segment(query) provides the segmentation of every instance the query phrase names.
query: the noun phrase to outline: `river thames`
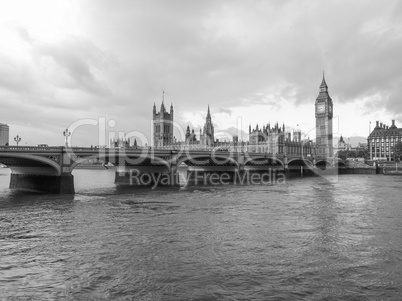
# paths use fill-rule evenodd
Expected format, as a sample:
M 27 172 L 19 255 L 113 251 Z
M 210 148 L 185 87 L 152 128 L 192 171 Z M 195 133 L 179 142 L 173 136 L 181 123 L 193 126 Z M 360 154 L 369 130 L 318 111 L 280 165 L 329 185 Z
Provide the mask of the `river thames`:
M 345 175 L 331 181 L 316 177 L 291 179 L 280 185 L 189 187 L 185 189 L 150 189 L 116 188 L 113 183 L 114 173 L 108 170 L 78 170 L 74 171 L 76 196 L 65 196 L 25 193 L 9 190 L 9 171 L 1 168 L 0 182 L 0 300 L 336 300 L 399 300 L 402 293 L 402 177 L 375 175 Z

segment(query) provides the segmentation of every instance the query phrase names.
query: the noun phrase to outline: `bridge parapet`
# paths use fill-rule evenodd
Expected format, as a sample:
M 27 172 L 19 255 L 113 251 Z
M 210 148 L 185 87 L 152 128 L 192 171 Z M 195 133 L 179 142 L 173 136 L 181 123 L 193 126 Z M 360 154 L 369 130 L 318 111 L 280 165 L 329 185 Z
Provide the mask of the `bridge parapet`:
M 8 151 L 17 152 L 61 152 L 63 148 L 64 147 L 46 147 L 26 146 L 0 146 L 0 152 L 10 152 Z

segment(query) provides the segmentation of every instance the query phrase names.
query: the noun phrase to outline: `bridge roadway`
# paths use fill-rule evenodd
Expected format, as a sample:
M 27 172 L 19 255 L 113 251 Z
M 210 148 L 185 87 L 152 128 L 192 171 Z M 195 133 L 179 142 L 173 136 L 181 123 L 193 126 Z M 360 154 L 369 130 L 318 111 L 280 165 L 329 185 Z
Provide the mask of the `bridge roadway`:
M 74 194 L 74 181 L 72 172 L 76 166 L 88 160 L 95 159 L 103 160 L 116 166 L 115 184 L 146 185 L 159 184 L 152 181 L 163 175 L 168 179 L 164 184 L 173 185 L 179 185 L 178 168 L 184 168 L 189 173 L 212 173 L 259 172 L 273 171 L 288 174 L 317 169 L 345 168 L 344 162 L 336 161 L 332 158 L 324 158 L 309 156 L 304 157 L 299 155 L 279 155 L 264 153 L 254 153 L 237 150 L 222 151 L 213 149 L 203 150 L 175 149 L 159 149 L 143 148 L 135 149 L 105 148 L 50 147 L 12 146 L 0 146 L 0 163 L 11 169 L 10 182 L 10 188 L 39 191 L 62 194 Z M 139 182 L 138 179 L 144 180 L 145 183 Z M 133 178 L 138 181 L 133 183 Z

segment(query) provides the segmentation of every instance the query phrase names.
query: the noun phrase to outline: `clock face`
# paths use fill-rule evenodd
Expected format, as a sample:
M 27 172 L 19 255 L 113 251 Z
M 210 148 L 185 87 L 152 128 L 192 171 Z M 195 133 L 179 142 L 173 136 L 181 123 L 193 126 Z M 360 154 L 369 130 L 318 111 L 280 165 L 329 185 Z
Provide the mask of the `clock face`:
M 317 106 L 317 113 L 323 113 L 325 110 L 325 105 L 324 104 L 320 104 L 318 105 Z

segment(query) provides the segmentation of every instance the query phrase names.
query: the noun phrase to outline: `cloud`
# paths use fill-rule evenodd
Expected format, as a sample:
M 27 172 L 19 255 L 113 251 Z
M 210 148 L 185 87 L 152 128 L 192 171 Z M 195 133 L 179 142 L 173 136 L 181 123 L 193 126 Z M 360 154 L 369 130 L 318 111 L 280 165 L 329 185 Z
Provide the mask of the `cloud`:
M 32 44 L 32 40 L 29 33 L 27 29 L 21 26 L 17 26 L 16 29 L 17 32 L 20 38 L 24 41 L 30 44 Z
M 36 78 L 32 69 L 28 62 L 23 60 L 18 60 L 6 54 L 0 54 L 0 90 L 7 91 L 17 93 L 26 93 L 34 91 L 37 85 Z
M 55 65 L 50 67 L 56 70 L 50 70 L 50 72 L 55 71 L 52 76 L 58 77 L 58 82 L 53 82 L 61 88 L 76 89 L 97 95 L 109 95 L 110 92 L 105 82 L 102 82 L 102 65 L 105 55 L 89 41 L 73 36 L 66 36 L 64 39 L 56 44 L 45 44 L 37 45 L 33 51 L 39 64 L 48 64 L 48 68 L 52 63 L 45 60 L 47 57 L 52 58 Z

